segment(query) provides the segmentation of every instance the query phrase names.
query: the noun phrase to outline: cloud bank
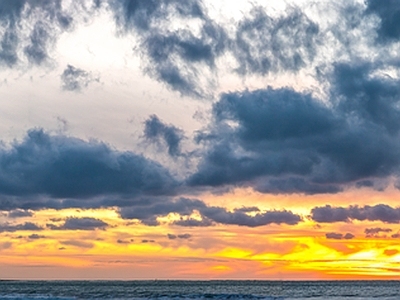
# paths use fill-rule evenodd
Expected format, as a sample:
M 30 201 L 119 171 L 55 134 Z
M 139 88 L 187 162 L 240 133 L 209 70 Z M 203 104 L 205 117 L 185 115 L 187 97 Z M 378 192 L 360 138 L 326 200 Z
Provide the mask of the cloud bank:
M 55 57 L 52 52 L 60 36 L 94 20 L 98 12 L 112 17 L 118 36 L 134 38 L 136 45 L 132 55 L 139 54 L 143 73 L 164 84 L 178 94 L 211 103 L 210 117 L 201 129 L 188 136 L 177 125 L 165 123 L 154 113 L 144 122 L 144 140 L 161 146 L 174 159 L 183 156 L 190 162 L 185 170 L 186 178 L 178 179 L 174 169 L 133 151 L 120 151 L 104 142 L 51 134 L 42 129 L 30 129 L 24 139 L 0 148 L 0 210 L 7 211 L 7 219 L 31 217 L 34 210 L 46 209 L 114 207 L 122 219 L 134 219 L 150 226 L 160 225 L 158 218 L 176 214 L 181 218 L 171 223 L 185 227 L 231 225 L 254 227 L 276 224 L 297 225 L 303 218 L 289 210 L 263 211 L 256 207 L 229 210 L 194 198 L 203 191 L 210 192 L 238 187 L 248 187 L 260 193 L 279 194 L 309 194 L 338 193 L 350 188 L 369 188 L 382 191 L 393 182 L 395 187 L 400 187 L 400 86 L 397 51 L 400 36 L 399 7 L 396 1 L 381 2 L 370 0 L 358 4 L 341 2 L 332 8 L 336 14 L 336 30 L 329 20 L 318 19 L 300 5 L 292 5 L 276 14 L 257 4 L 230 25 L 212 16 L 211 7 L 200 1 L 107 0 L 87 1 L 73 4 L 58 0 L 39 1 L 5 0 L 0 3 L 0 66 L 4 69 L 49 66 Z M 335 207 L 327 205 L 313 208 L 310 216 L 313 221 L 323 223 L 362 221 L 380 221 L 386 223 L 400 223 L 399 210 L 384 204 L 372 206 Z M 95 79 L 90 72 L 70 64 L 65 68 L 60 76 L 63 90 L 82 91 Z M 307 74 L 320 86 L 318 92 L 291 86 L 268 86 L 269 77 L 290 75 Z M 244 82 L 253 77 L 261 78 L 266 84 L 261 88 L 223 90 L 218 96 L 220 75 L 229 72 Z M 53 229 L 89 230 L 106 228 L 108 224 L 98 219 L 71 219 Z M 187 139 L 194 140 L 196 151 L 187 151 L 182 143 Z M 347 43 L 360 37 L 360 47 Z M 3 229 L 11 231 L 22 225 L 7 225 Z M 362 47 L 370 49 L 374 56 L 362 51 Z M 331 233 L 329 238 L 339 237 L 340 233 Z M 315 4 L 322 10 L 324 4 Z
M 311 216 L 312 220 L 322 223 L 349 222 L 353 220 L 364 221 L 366 220 L 371 221 L 380 221 L 385 223 L 389 223 L 393 224 L 400 223 L 400 208 L 393 208 L 385 204 L 377 204 L 379 205 L 371 206 L 368 205 L 364 206 L 334 207 L 328 205 L 321 207 L 316 207 L 311 210 Z

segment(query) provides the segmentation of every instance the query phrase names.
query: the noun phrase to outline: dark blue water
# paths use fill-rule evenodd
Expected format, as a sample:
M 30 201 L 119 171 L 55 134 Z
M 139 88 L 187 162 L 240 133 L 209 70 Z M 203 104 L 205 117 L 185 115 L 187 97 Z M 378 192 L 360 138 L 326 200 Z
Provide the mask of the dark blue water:
M 0 281 L 0 299 L 49 299 L 166 299 L 289 299 L 350 299 L 354 300 L 363 299 L 389 300 L 400 299 L 400 281 Z

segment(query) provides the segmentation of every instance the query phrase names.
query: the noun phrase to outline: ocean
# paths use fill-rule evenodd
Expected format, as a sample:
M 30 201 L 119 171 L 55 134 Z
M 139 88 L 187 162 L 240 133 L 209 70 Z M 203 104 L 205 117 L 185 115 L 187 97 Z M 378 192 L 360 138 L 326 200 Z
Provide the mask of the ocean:
M 363 299 L 388 300 L 400 299 L 400 281 L 216 281 L 177 281 L 172 281 L 0 281 L 0 299 L 15 300 L 39 300 L 43 299 L 52 300 L 89 299 L 161 299 L 165 300 L 174 299 L 266 299 L 300 299 L 315 300 L 320 299 L 333 300 L 346 299 L 359 300 Z

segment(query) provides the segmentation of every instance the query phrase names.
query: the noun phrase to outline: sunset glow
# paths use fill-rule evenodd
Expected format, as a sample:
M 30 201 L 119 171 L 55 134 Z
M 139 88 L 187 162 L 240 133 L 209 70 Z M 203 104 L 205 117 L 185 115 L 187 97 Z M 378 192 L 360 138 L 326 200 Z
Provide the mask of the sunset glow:
M 400 37 L 399 6 L 392 0 L 383 5 L 377 0 L 331 1 L 220 1 L 118 0 L 50 1 L 2 0 L 0 4 L 0 130 L 2 134 L 0 152 L 0 279 L 254 279 L 261 280 L 398 279 L 400 274 L 400 79 L 399 65 Z

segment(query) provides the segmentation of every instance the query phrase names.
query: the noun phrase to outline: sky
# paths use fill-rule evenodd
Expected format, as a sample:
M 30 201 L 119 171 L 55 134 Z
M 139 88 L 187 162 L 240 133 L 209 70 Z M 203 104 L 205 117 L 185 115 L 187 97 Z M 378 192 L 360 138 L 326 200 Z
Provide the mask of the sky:
M 262 279 L 271 280 L 398 279 L 400 272 L 400 20 L 400 2 L 396 0 L 285 1 L 137 0 L 1 0 L 0 9 L 0 279 Z

